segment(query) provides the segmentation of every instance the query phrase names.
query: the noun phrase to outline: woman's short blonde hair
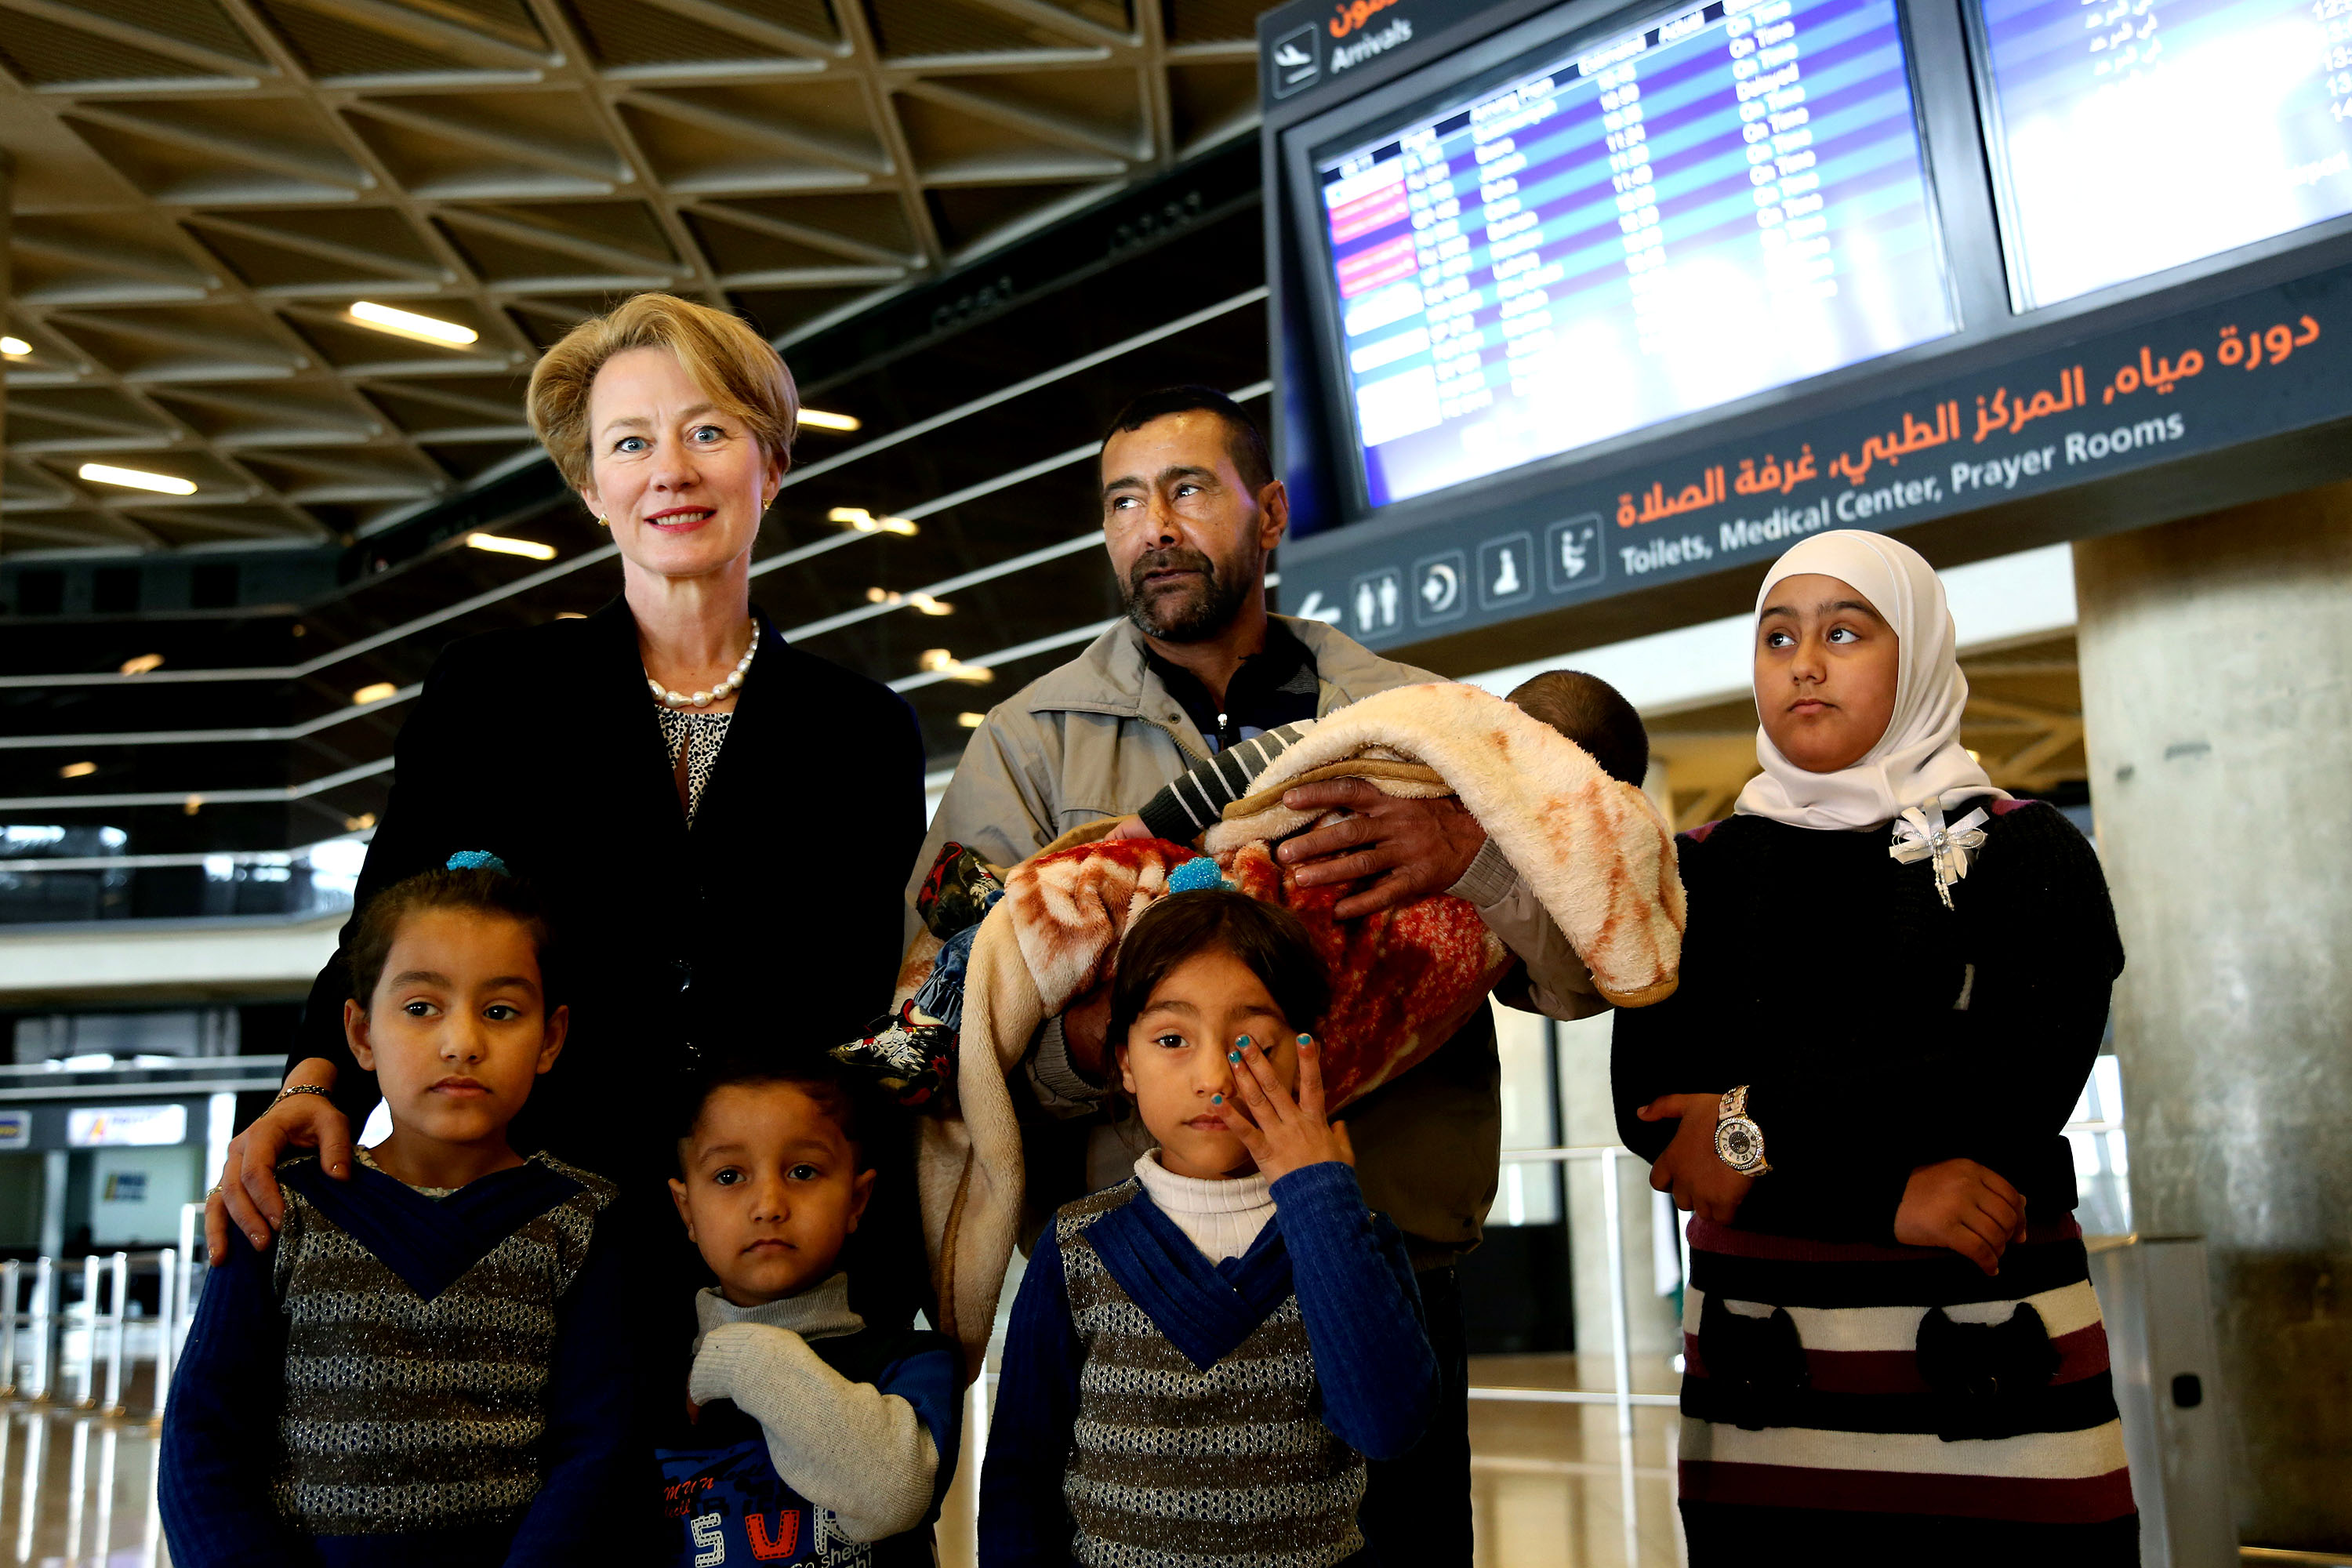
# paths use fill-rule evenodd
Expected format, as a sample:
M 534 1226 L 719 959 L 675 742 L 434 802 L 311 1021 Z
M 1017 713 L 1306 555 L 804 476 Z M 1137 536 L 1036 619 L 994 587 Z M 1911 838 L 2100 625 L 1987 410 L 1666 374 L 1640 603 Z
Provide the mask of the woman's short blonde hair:
M 608 360 L 624 352 L 650 347 L 668 350 L 719 411 L 745 423 L 769 455 L 787 468 L 800 407 L 793 376 L 775 349 L 740 318 L 719 310 L 665 293 L 648 292 L 635 295 L 613 310 L 580 323 L 542 356 L 532 372 L 528 393 L 529 422 L 569 487 L 579 491 L 591 483 L 590 403 L 594 378 Z

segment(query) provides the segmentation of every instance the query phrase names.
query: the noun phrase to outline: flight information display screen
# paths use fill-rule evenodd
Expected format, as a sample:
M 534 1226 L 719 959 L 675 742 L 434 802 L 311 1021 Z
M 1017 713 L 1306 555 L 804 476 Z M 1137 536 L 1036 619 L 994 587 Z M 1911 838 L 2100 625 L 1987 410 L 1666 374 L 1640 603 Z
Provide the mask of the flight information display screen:
M 2013 293 L 2021 308 L 2051 303 L 2352 211 L 2352 0 L 1981 0 Z
M 1315 162 L 1367 497 L 1373 507 L 1426 493 L 1949 333 L 1956 326 L 1925 184 L 1913 104 L 1893 0 L 1731 0 L 1690 10 L 1449 103 Z

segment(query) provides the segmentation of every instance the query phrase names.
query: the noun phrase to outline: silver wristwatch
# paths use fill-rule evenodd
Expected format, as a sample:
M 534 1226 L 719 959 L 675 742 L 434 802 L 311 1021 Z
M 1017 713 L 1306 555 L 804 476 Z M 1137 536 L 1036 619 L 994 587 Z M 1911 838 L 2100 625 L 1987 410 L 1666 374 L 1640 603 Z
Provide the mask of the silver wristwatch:
M 1745 1112 L 1748 1086 L 1739 1086 L 1726 1092 L 1721 1098 L 1718 1121 L 1715 1133 L 1715 1149 L 1725 1164 L 1743 1175 L 1757 1176 L 1773 1169 L 1765 1160 L 1763 1134 L 1755 1121 Z

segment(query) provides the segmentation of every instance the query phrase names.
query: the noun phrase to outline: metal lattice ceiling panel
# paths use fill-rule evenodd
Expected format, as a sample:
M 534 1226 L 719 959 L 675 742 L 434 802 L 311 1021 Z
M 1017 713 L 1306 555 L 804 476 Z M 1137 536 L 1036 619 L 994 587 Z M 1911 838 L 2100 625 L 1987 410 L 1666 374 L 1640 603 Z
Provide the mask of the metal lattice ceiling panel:
M 998 246 L 1255 122 L 1252 0 L 0 0 L 0 142 L 16 159 L 10 328 L 32 351 L 11 361 L 0 551 L 315 542 L 368 529 L 528 453 L 520 395 L 530 360 L 572 324 L 623 293 L 663 288 L 738 310 L 782 344 Z M 442 347 L 370 331 L 345 314 L 353 300 L 373 300 L 472 329 L 471 347 Z M 160 472 L 196 483 L 191 497 L 156 496 L 79 479 L 89 460 Z

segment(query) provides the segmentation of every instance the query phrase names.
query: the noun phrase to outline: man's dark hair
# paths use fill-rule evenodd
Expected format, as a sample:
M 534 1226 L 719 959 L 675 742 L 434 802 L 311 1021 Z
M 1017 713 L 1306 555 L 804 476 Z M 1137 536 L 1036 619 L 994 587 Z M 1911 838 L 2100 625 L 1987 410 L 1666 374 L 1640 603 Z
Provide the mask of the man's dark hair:
M 1294 1031 L 1312 1030 L 1330 1001 L 1328 975 L 1304 923 L 1291 911 L 1230 889 L 1199 889 L 1168 894 L 1131 924 L 1118 950 L 1107 1043 L 1115 1049 L 1122 1045 L 1159 984 L 1185 961 L 1204 951 L 1222 948 L 1258 977 Z
M 1507 701 L 1578 743 L 1610 777 L 1640 787 L 1647 773 L 1649 745 L 1645 728 L 1633 706 L 1608 682 L 1584 672 L 1566 669 L 1543 672 L 1511 690 Z
M 550 1013 L 562 998 L 552 930 L 542 903 L 530 882 L 502 870 L 480 868 L 431 870 L 413 875 L 375 894 L 361 913 L 356 931 L 341 954 L 351 977 L 352 994 L 363 1010 L 369 1008 L 402 923 L 410 916 L 434 910 L 465 910 L 503 917 L 520 924 L 531 937 L 540 968 L 542 1006 Z
M 672 1127 L 682 1169 L 686 1144 L 690 1140 L 711 1097 L 724 1088 L 788 1084 L 802 1089 L 840 1129 L 854 1151 L 858 1170 L 874 1169 L 879 1162 L 877 1142 L 888 1130 L 888 1117 L 873 1088 L 842 1064 L 824 1055 L 789 1059 L 771 1052 L 740 1052 L 719 1056 L 682 1078 Z
M 1228 454 L 1243 481 L 1255 496 L 1275 479 L 1269 449 L 1262 433 L 1236 402 L 1223 392 L 1210 386 L 1188 384 L 1150 391 L 1131 400 L 1116 416 L 1103 437 L 1103 447 L 1117 434 L 1134 431 L 1157 419 L 1192 411 L 1204 411 L 1218 416 L 1226 426 Z

